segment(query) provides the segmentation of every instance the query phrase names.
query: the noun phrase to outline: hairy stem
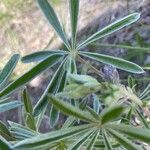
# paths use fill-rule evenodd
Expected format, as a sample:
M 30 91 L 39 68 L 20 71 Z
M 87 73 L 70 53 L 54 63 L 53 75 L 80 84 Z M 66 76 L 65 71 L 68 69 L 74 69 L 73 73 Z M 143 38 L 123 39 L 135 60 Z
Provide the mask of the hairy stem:
M 98 75 L 102 77 L 103 79 L 104 77 L 104 76 L 103 72 L 99 70 L 94 67 L 89 63 L 83 59 L 78 55 L 77 56 L 77 60 L 83 64 L 85 64 Z

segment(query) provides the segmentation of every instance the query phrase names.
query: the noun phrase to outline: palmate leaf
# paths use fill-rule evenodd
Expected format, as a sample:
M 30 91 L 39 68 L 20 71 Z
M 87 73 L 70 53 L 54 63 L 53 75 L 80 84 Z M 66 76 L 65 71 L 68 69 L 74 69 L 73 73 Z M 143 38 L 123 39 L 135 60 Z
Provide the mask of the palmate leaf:
M 37 104 L 35 105 L 33 113 L 34 116 L 37 116 L 44 110 L 48 103 L 47 99 L 48 99 L 47 95 L 48 93 L 52 93 L 54 94 L 59 90 L 61 91 L 63 88 L 65 84 L 65 80 L 64 79 L 66 76 L 66 72 L 64 72 L 64 64 L 66 60 L 66 58 L 61 64 L 53 76 L 45 91 L 44 92 L 41 97 Z
M 71 137 L 80 133 L 83 133 L 83 131 L 87 132 L 92 126 L 93 125 L 79 125 L 81 126 L 72 127 L 65 129 L 61 129 L 57 131 L 53 131 L 49 133 L 38 135 L 40 136 L 36 136 L 32 138 L 27 139 L 17 143 L 18 144 L 14 145 L 14 149 L 17 150 L 32 150 L 37 149 L 35 150 L 42 149 L 44 147 L 45 149 L 49 147 L 56 142 L 63 140 L 63 139 Z
M 70 4 L 69 2 L 70 6 L 70 12 L 71 22 L 72 36 L 72 48 L 74 49 L 76 45 L 74 44 L 76 44 L 76 40 L 77 26 L 78 20 L 79 6 L 79 0 L 69 0 Z
M 80 49 L 95 41 L 99 39 L 115 32 L 123 28 L 124 27 L 125 27 L 136 21 L 140 18 L 140 14 L 138 13 L 134 13 L 132 14 L 131 14 L 125 17 L 118 20 L 102 29 L 94 34 L 86 40 L 81 43 L 78 47 L 78 49 Z
M 103 124 L 108 123 L 108 122 L 113 120 L 117 118 L 123 113 L 124 109 L 125 108 L 121 105 L 115 104 L 117 105 L 111 106 L 108 107 L 110 108 L 106 108 L 102 111 L 101 116 L 101 124 Z
M 12 101 L 10 102 L 6 102 L 0 103 L 0 113 L 13 109 L 18 107 L 22 105 L 23 104 L 19 101 Z
M 126 125 L 118 124 L 119 125 L 115 124 L 109 124 L 105 126 L 111 129 L 115 130 L 124 134 L 126 134 L 126 135 L 138 140 L 148 143 L 150 143 L 150 130 L 145 128 L 134 127 L 130 125 Z
M 62 112 L 67 115 L 72 116 L 85 121 L 88 122 L 97 122 L 97 120 L 96 120 L 88 113 L 83 111 L 76 107 L 71 105 L 71 104 L 68 103 L 63 101 L 64 100 L 60 100 L 55 97 L 51 95 L 49 95 L 49 102 L 53 104 L 56 108 Z
M 61 54 L 56 54 L 52 56 L 50 56 L 42 61 L 27 72 L 13 82 L 11 83 L 5 88 L 0 92 L 0 97 L 4 96 L 9 94 L 18 88 L 22 86 L 30 81 L 38 75 L 47 69 L 51 67 L 60 61 L 63 55 Z
M 50 4 L 47 0 L 37 0 L 38 3 L 42 11 L 49 22 L 55 30 L 56 32 L 62 40 L 67 47 L 70 48 L 70 45 L 67 39 L 67 37 L 64 32 L 62 27 L 61 26 L 61 25 L 57 17 L 57 15 L 56 15 L 54 10 Z
M 142 150 L 142 147 L 140 147 L 135 144 L 120 134 L 113 130 L 109 129 L 108 128 L 109 133 L 114 137 L 116 138 L 116 140 L 128 150 Z
M 36 62 L 42 61 L 47 58 L 47 57 L 52 56 L 56 54 L 60 54 L 63 55 L 64 54 L 65 56 L 65 52 L 61 50 L 55 50 L 57 51 L 52 50 L 48 51 L 44 50 L 45 51 L 40 51 L 29 54 L 21 58 L 21 60 L 23 63 L 27 63 Z
M 20 57 L 20 55 L 18 54 L 14 54 L 7 63 L 3 69 L 0 73 L 0 86 L 2 86 L 8 79 L 12 73 Z
M 141 67 L 136 64 L 125 60 L 120 58 L 118 58 L 111 56 L 102 54 L 87 52 L 80 52 L 81 55 L 92 59 L 103 63 L 111 65 L 122 70 L 128 71 L 128 72 L 140 74 L 140 73 L 144 73 L 144 71 Z

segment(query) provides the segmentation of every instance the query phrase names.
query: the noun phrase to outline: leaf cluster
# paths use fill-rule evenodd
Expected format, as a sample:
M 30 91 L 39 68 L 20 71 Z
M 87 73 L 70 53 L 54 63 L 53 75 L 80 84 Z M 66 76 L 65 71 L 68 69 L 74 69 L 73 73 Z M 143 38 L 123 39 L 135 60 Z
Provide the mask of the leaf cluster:
M 0 113 L 23 105 L 22 109 L 24 125 L 9 121 L 9 128 L 2 122 L 0 122 L 0 148 L 4 150 L 10 149 L 17 150 L 37 150 L 41 149 L 46 150 L 76 150 L 85 149 L 90 150 L 99 149 L 104 149 L 108 150 L 115 149 L 141 150 L 144 149 L 143 143 L 150 143 L 150 136 L 149 123 L 141 112 L 146 109 L 148 105 L 145 101 L 149 98 L 149 85 L 144 91 L 139 94 L 135 91 L 133 80 L 129 78 L 127 87 L 119 83 L 115 84 L 107 82 L 100 82 L 96 79 L 90 76 L 80 74 L 77 68 L 77 62 L 80 62 L 83 66 L 87 63 L 86 59 L 88 58 L 94 61 L 100 62 L 131 73 L 141 74 L 145 71 L 138 65 L 124 59 L 98 53 L 89 52 L 82 50 L 87 46 L 94 42 L 119 30 L 133 23 L 139 19 L 140 15 L 139 13 L 134 13 L 124 17 L 114 22 L 93 34 L 85 40 L 78 43 L 77 40 L 77 29 L 79 10 L 79 0 L 69 0 L 71 27 L 71 39 L 69 39 L 62 26 L 51 4 L 46 0 L 37 0 L 38 4 L 48 21 L 62 41 L 66 48 L 58 50 L 49 50 L 39 51 L 20 58 L 23 63 L 37 62 L 35 66 L 12 82 L 8 84 L 8 80 L 14 69 L 20 57 L 18 54 L 14 54 L 0 73 Z M 48 69 L 57 65 L 57 68 L 47 87 L 34 107 L 31 98 L 26 86 L 31 80 Z M 54 130 L 48 133 L 41 133 L 39 128 L 44 117 L 49 104 L 51 105 L 49 119 L 49 124 Z M 8 95 L 21 88 L 21 102 L 17 101 L 6 102 L 11 98 L 7 98 Z M 55 128 L 58 123 L 60 112 L 66 116 L 66 119 L 59 129 Z M 133 124 L 133 117 L 139 118 L 141 126 L 137 127 Z M 90 68 L 103 78 L 104 78 L 104 74 L 96 69 L 94 66 L 90 65 Z M 128 48 L 131 48 L 127 46 L 121 46 L 119 47 Z M 140 145 L 136 144 L 140 141 Z M 90 106 L 88 103 L 90 99 Z M 112 47 L 114 45 L 108 45 Z

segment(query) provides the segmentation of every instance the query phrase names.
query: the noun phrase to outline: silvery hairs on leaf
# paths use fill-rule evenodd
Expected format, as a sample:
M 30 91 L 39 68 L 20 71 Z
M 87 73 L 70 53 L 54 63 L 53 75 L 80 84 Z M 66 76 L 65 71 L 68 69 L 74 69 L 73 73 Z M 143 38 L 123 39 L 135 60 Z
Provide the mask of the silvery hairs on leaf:
M 108 82 L 115 83 L 113 84 L 118 84 L 120 81 L 118 72 L 116 68 L 110 65 L 104 65 L 104 68 L 103 66 L 102 71 L 104 75 L 103 79 L 104 77 L 104 81 L 105 80 Z

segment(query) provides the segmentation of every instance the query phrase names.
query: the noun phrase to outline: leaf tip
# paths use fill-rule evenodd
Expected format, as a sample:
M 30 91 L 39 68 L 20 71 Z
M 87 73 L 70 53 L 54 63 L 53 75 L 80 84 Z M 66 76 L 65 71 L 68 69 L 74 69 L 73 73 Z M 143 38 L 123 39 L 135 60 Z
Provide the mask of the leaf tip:
M 142 74 L 146 72 L 142 69 L 144 68 L 142 68 L 139 66 L 138 65 L 138 70 L 134 73 L 138 74 Z

